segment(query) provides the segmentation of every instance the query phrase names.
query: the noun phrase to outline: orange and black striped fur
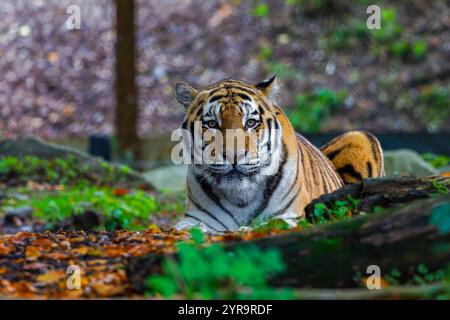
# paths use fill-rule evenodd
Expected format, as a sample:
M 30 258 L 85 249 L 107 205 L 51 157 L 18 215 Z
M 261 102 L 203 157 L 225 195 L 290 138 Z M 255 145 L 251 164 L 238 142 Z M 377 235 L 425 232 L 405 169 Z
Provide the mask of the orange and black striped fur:
M 226 162 L 205 164 L 199 163 L 189 165 L 187 180 L 187 211 L 184 219 L 177 224 L 178 229 L 190 228 L 197 225 L 206 231 L 220 232 L 231 231 L 250 224 L 255 219 L 263 221 L 276 216 L 286 219 L 295 219 L 304 215 L 304 208 L 309 202 L 323 194 L 331 192 L 341 187 L 346 183 L 352 183 L 368 177 L 378 177 L 383 175 L 383 161 L 382 150 L 376 138 L 368 133 L 357 131 L 347 133 L 331 141 L 320 150 L 295 131 L 284 112 L 275 102 L 273 96 L 275 79 L 273 78 L 256 85 L 234 80 L 224 80 L 202 90 L 198 90 L 184 83 L 178 83 L 175 89 L 177 100 L 186 107 L 186 116 L 182 127 L 193 135 L 194 123 L 200 123 L 202 133 L 213 132 L 225 134 L 226 130 L 237 130 L 255 134 L 258 139 L 246 140 L 244 145 L 233 147 L 236 154 L 232 159 L 225 156 L 230 150 L 224 141 L 223 148 Z M 247 162 L 231 161 L 241 157 L 246 157 L 257 160 Z M 208 143 L 201 141 L 202 151 Z

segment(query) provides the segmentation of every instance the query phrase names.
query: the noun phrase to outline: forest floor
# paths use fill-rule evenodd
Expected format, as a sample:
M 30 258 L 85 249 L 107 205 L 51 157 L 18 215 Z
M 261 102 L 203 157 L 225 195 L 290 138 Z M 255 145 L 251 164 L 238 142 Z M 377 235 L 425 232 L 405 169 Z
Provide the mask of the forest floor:
M 449 7 L 447 1 L 379 1 L 382 17 L 381 30 L 369 30 L 366 26 L 368 1 L 210 1 L 169 1 L 147 0 L 138 2 L 137 35 L 139 104 L 140 108 L 139 131 L 143 136 L 169 133 L 181 124 L 184 110 L 174 99 L 173 88 L 176 81 L 185 81 L 203 87 L 225 78 L 239 78 L 255 84 L 274 73 L 283 83 L 279 101 L 302 132 L 338 131 L 362 128 L 376 132 L 408 132 L 449 130 L 450 70 L 448 66 L 450 35 Z M 0 117 L 0 133 L 8 138 L 31 134 L 54 139 L 85 136 L 91 134 L 111 134 L 113 130 L 114 80 L 114 7 L 111 1 L 81 1 L 83 29 L 70 31 L 62 27 L 67 19 L 66 8 L 72 4 L 71 0 L 55 0 L 42 2 L 22 1 L 16 6 L 0 5 L 1 54 L 0 71 L 5 76 L 0 83 Z

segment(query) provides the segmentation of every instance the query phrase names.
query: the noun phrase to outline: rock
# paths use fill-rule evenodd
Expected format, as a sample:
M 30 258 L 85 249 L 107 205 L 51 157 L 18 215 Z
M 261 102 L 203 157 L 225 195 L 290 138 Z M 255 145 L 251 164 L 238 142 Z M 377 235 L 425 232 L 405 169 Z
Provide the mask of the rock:
M 23 206 L 25 207 L 22 207 L 11 209 L 6 210 L 4 218 L 4 225 L 7 226 L 18 226 L 22 225 L 28 220 L 32 218 L 33 208 L 28 206 Z
M 0 140 L 0 158 L 10 156 L 21 158 L 28 155 L 43 159 L 50 160 L 58 158 L 66 158 L 70 156 L 77 158 L 81 162 L 91 165 L 93 169 L 102 167 L 103 160 L 101 158 L 90 155 L 77 149 L 47 142 L 34 136 L 13 140 Z M 136 187 L 150 191 L 154 190 L 154 187 L 138 172 L 133 170 L 133 171 L 121 174 L 122 179 L 125 187 Z M 114 163 L 109 163 L 115 168 L 119 169 L 120 164 Z
M 436 174 L 437 170 L 435 169 L 427 162 L 416 152 L 412 150 L 406 149 L 398 149 L 400 150 L 386 151 L 384 153 L 385 167 L 386 175 L 389 176 L 403 174 L 411 174 L 417 176 L 424 176 Z
M 171 165 L 167 166 L 161 167 L 144 172 L 143 174 L 146 179 L 160 191 L 164 191 L 179 192 L 185 190 L 185 185 L 187 170 L 187 165 Z
M 436 169 L 441 173 L 450 172 L 450 165 L 449 165 L 442 167 Z
M 82 214 L 69 217 L 54 227 L 54 229 L 80 230 L 89 231 L 93 230 L 103 224 L 105 220 L 104 216 L 95 211 L 90 209 L 86 209 Z
M 43 159 L 51 160 L 57 158 L 63 158 L 71 155 L 80 158 L 88 160 L 92 158 L 88 154 L 76 149 L 64 146 L 49 143 L 35 136 L 32 136 L 21 139 L 13 140 L 0 140 L 0 157 L 12 156 L 20 158 L 27 155 L 31 155 Z

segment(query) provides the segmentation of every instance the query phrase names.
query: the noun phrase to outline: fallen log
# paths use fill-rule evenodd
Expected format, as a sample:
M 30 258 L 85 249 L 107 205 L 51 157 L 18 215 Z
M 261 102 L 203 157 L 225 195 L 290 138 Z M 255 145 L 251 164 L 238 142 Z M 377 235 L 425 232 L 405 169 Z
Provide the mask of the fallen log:
M 423 199 L 397 208 L 392 208 L 379 213 L 363 215 L 307 229 L 252 241 L 231 243 L 224 245 L 229 251 L 239 247 L 256 246 L 262 249 L 277 248 L 280 252 L 286 265 L 285 271 L 270 282 L 274 286 L 280 286 L 318 288 L 361 288 L 361 279 L 371 275 L 366 273 L 368 266 L 375 265 L 381 268 L 381 278 L 395 268 L 401 273 L 400 281 L 404 283 L 415 275 L 418 265 L 423 264 L 432 272 L 446 267 L 450 260 L 450 232 L 440 229 L 433 217 L 439 212 L 448 218 L 450 214 L 450 195 Z M 141 292 L 145 289 L 144 282 L 148 275 L 161 272 L 161 262 L 164 257 L 155 255 L 130 259 L 127 269 L 128 278 L 134 290 Z M 172 258 L 177 259 L 176 255 Z
M 317 222 L 314 212 L 316 204 L 321 203 L 330 208 L 336 201 L 348 200 L 350 197 L 357 201 L 356 212 L 370 212 L 376 206 L 385 208 L 422 198 L 427 198 L 435 194 L 446 194 L 450 185 L 450 178 L 440 175 L 418 178 L 410 176 L 398 177 L 392 177 L 373 179 L 367 179 L 360 183 L 347 185 L 332 193 L 324 195 L 312 201 L 305 209 L 305 217 L 312 223 Z

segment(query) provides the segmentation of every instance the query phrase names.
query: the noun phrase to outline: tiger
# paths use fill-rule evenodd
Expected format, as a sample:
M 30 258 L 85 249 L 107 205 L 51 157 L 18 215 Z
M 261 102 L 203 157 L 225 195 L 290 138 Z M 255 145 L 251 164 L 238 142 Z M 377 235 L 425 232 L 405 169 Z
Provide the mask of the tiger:
M 319 149 L 300 134 L 295 131 L 286 114 L 277 102 L 279 87 L 275 76 L 255 85 L 240 80 L 226 79 L 202 89 L 197 89 L 184 82 L 177 83 L 174 90 L 177 101 L 185 107 L 185 117 L 181 127 L 193 135 L 195 122 L 200 125 L 202 133 L 216 132 L 226 136 L 226 130 L 238 130 L 255 133 L 256 139 L 246 139 L 244 144 L 233 147 L 236 154 L 252 157 L 256 154 L 260 161 L 250 162 L 229 161 L 225 154 L 223 163 L 192 163 L 188 165 L 186 180 L 186 211 L 182 220 L 175 225 L 175 229 L 180 230 L 197 227 L 206 232 L 221 233 L 234 231 L 251 226 L 256 221 L 263 222 L 275 217 L 286 220 L 292 223 L 304 217 L 304 208 L 313 200 L 324 194 L 330 193 L 346 184 L 359 182 L 367 178 L 384 176 L 383 153 L 380 143 L 374 135 L 364 131 L 351 131 L 337 137 Z M 222 152 L 231 151 L 223 141 Z M 202 151 L 207 142 L 201 142 Z

